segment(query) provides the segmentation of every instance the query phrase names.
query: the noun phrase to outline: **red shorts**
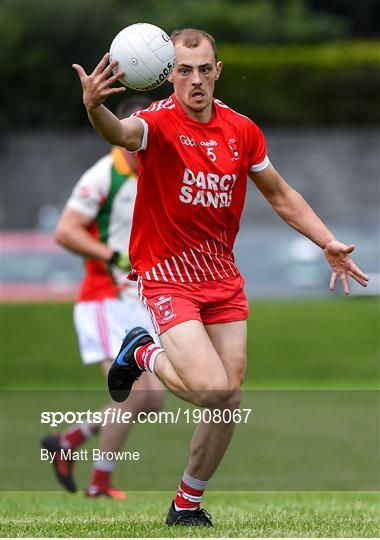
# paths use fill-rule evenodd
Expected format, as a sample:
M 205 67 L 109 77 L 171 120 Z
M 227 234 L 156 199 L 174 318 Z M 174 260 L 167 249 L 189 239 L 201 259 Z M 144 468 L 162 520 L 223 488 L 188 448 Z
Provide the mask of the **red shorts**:
M 244 280 L 241 275 L 217 281 L 211 281 L 196 283 L 171 283 L 146 280 L 140 277 L 138 279 L 138 290 L 140 299 L 147 307 L 157 334 L 161 334 L 170 328 L 180 323 L 190 320 L 197 320 L 205 324 L 223 323 L 244 320 L 248 319 L 248 302 L 244 290 Z

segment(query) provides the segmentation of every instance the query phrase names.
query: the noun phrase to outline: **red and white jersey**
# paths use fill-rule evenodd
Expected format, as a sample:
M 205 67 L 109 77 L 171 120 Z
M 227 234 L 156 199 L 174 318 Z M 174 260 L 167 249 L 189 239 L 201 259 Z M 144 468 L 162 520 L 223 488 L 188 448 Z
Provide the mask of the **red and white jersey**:
M 133 269 L 130 277 L 135 280 L 138 275 L 147 280 L 184 283 L 226 279 L 240 274 L 234 262 L 233 247 L 238 230 L 246 194 L 248 172 L 264 170 L 269 164 L 264 137 L 260 129 L 247 117 L 236 112 L 217 99 L 213 99 L 213 116 L 208 123 L 197 122 L 186 114 L 173 94 L 170 98 L 152 104 L 149 108 L 133 115 L 143 121 L 144 131 L 142 145 L 138 152 L 138 163 L 139 177 L 130 244 L 130 257 Z

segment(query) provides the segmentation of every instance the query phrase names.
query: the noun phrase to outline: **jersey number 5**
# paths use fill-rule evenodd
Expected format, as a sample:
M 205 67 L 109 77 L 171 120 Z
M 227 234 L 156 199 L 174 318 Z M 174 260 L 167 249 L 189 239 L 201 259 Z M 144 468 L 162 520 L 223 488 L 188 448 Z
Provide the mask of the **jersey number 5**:
M 208 157 L 212 160 L 210 161 L 216 161 L 216 156 L 213 150 L 213 148 L 209 147 L 207 147 L 207 153 Z

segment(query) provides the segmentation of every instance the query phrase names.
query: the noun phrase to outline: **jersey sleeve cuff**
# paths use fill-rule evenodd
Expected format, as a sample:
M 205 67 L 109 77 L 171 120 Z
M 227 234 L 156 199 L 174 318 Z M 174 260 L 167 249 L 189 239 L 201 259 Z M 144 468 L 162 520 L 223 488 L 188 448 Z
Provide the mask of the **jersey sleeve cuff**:
M 265 169 L 269 166 L 270 162 L 268 156 L 265 156 L 264 160 L 261 162 L 257 164 L 252 165 L 249 169 L 250 171 L 257 172 L 261 171 Z
M 90 208 L 84 204 L 73 198 L 69 199 L 66 205 L 67 207 L 72 209 L 90 218 L 95 218 L 99 210 L 99 208 Z
M 142 142 L 139 148 L 137 148 L 134 152 L 146 150 L 147 146 L 148 138 L 148 134 L 149 128 L 147 122 L 143 119 L 137 116 L 135 118 L 141 122 L 143 126 L 144 132 L 143 130 Z

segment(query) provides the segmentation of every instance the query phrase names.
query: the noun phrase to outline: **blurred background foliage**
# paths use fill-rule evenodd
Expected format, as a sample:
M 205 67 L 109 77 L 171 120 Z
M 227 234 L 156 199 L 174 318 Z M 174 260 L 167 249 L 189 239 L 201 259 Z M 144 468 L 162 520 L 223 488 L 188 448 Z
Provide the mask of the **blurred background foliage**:
M 0 66 L 4 83 L 0 90 L 2 109 L 0 129 L 45 127 L 68 128 L 86 125 L 87 121 L 82 105 L 79 83 L 71 65 L 75 61 L 90 71 L 108 48 L 115 34 L 122 28 L 132 23 L 146 21 L 162 27 L 169 32 L 178 27 L 195 26 L 214 34 L 219 45 L 220 57 L 227 67 L 215 93 L 234 107 L 239 102 L 240 110 L 265 123 L 376 123 L 380 116 L 379 106 L 376 102 L 379 94 L 379 45 L 376 39 L 380 3 L 376 0 L 210 0 L 206 2 L 195 0 L 130 1 L 126 0 L 75 0 L 63 1 L 5 0 L 0 5 Z M 166 96 L 171 89 L 164 86 L 158 93 L 158 97 Z

